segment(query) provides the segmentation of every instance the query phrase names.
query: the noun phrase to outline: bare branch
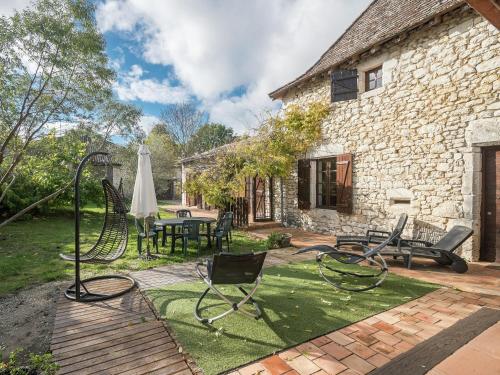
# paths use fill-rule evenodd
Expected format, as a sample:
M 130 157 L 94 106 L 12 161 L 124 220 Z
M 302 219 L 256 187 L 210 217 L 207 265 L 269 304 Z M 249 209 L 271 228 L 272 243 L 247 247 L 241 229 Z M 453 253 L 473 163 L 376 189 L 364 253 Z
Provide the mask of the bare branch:
M 16 178 L 16 176 L 14 175 L 9 183 L 5 188 L 3 191 L 1 196 L 0 197 L 0 203 L 2 202 L 5 197 L 7 193 L 7 192 L 10 188 L 14 182 Z

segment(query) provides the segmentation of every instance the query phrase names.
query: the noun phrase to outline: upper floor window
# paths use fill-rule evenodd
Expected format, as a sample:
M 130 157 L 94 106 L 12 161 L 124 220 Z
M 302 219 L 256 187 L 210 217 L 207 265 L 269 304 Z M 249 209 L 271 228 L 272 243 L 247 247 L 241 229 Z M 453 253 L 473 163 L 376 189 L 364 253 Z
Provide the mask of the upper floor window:
M 368 91 L 376 89 L 382 87 L 382 66 L 378 67 L 365 72 L 365 91 Z

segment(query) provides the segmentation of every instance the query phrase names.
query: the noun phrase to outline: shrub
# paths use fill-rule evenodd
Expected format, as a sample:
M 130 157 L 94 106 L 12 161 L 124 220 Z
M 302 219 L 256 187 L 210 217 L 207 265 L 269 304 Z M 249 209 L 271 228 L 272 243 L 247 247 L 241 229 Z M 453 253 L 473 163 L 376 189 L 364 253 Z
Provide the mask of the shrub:
M 0 362 L 0 375 L 55 375 L 59 367 L 54 361 L 52 354 L 49 353 L 43 354 L 25 353 L 23 349 L 16 349 L 9 354 L 9 358 L 6 363 Z M 25 366 L 20 362 L 26 362 Z
M 291 235 L 287 233 L 273 232 L 268 236 L 268 237 L 266 241 L 267 248 L 270 249 L 277 249 L 287 247 L 291 246 L 290 245 L 290 239 Z

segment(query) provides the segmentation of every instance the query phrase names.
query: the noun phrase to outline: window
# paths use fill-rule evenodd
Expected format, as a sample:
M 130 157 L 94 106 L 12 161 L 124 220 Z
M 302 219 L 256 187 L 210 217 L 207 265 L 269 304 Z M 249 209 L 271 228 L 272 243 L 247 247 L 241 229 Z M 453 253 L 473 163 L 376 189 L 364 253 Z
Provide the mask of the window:
M 370 70 L 365 73 L 365 91 L 368 91 L 373 90 L 382 87 L 382 66 L 377 67 L 377 68 Z
M 334 209 L 342 213 L 352 213 L 352 195 L 353 191 L 352 186 L 352 154 L 347 153 L 335 156 L 312 160 L 306 159 L 298 160 L 297 168 L 298 174 L 298 189 L 297 193 L 298 203 L 298 208 L 302 210 L 307 210 L 314 206 L 318 208 Z M 315 196 L 315 204 L 311 205 L 310 185 Z M 311 172 L 311 166 L 316 165 L 316 172 Z
M 335 208 L 337 204 L 337 167 L 336 158 L 331 158 L 327 159 L 316 160 L 316 207 L 323 208 Z

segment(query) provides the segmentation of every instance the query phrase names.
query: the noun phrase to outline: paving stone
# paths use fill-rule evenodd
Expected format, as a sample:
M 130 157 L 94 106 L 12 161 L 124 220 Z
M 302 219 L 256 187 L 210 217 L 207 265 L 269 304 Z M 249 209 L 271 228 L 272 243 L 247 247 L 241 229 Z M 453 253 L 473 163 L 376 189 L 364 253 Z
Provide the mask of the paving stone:
M 385 332 L 389 334 L 393 334 L 401 330 L 398 326 L 386 323 L 387 322 L 380 321 L 377 323 L 373 324 L 374 327 Z
M 320 369 L 315 363 L 304 356 L 302 355 L 301 355 L 297 357 L 288 362 L 288 365 L 294 369 L 302 375 L 309 375 L 320 370 Z
M 269 372 L 272 375 L 280 375 L 292 370 L 293 370 L 283 359 L 276 355 L 274 355 L 263 360 L 261 363 Z
M 338 331 L 336 331 L 326 335 L 329 338 L 337 343 L 341 345 L 346 345 L 350 343 L 354 342 L 354 340 L 348 336 Z
M 309 342 L 307 342 L 296 347 L 297 350 L 308 358 L 312 360 L 313 360 L 320 357 L 326 353 L 323 350 L 319 348 L 315 345 Z
M 400 338 L 382 331 L 380 331 L 372 335 L 375 338 L 387 344 L 392 346 L 401 341 L 401 339 Z
M 353 353 L 351 356 L 347 357 L 341 361 L 341 362 L 349 368 L 358 372 L 361 374 L 366 374 L 373 370 L 376 367 Z
M 313 361 L 315 362 L 314 363 L 326 372 L 327 374 L 334 375 L 338 374 L 347 369 L 347 367 L 343 364 L 331 356 L 330 355 L 326 355 Z
M 301 355 L 301 354 L 297 349 L 293 348 L 288 350 L 287 350 L 278 354 L 279 357 L 286 361 L 289 361 Z
M 373 356 L 367 359 L 367 361 L 376 367 L 380 367 L 389 362 L 390 360 L 389 358 L 379 353 L 378 353 Z
M 351 354 L 351 352 L 343 346 L 336 343 L 336 342 L 332 342 L 330 343 L 325 345 L 321 347 L 322 350 L 337 359 L 341 359 L 346 357 Z
M 351 351 L 355 354 L 364 359 L 366 359 L 376 354 L 377 353 L 368 347 L 358 342 L 354 342 L 346 346 L 345 348 L 350 350 Z
M 310 341 L 310 342 L 319 347 L 331 342 L 332 340 L 326 336 L 322 336 Z

